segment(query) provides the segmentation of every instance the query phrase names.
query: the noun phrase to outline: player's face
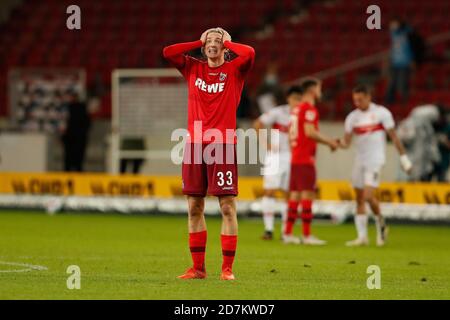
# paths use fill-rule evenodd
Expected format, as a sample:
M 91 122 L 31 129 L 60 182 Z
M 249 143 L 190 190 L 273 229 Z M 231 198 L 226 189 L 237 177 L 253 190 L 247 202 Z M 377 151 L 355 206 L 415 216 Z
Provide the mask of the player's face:
M 360 93 L 357 92 L 353 93 L 353 102 L 355 106 L 356 107 L 361 110 L 366 110 L 369 106 L 371 99 L 371 98 L 370 94 Z
M 287 97 L 287 101 L 290 107 L 293 108 L 300 104 L 302 95 L 298 93 L 292 93 Z
M 216 32 L 209 32 L 206 38 L 204 50 L 206 56 L 211 59 L 215 59 L 220 57 L 224 55 L 224 48 L 222 38 L 223 38 L 221 33 Z
M 400 25 L 400 23 L 396 20 L 392 20 L 394 21 L 391 21 L 389 25 L 390 29 L 390 30 L 395 31 L 399 29 Z

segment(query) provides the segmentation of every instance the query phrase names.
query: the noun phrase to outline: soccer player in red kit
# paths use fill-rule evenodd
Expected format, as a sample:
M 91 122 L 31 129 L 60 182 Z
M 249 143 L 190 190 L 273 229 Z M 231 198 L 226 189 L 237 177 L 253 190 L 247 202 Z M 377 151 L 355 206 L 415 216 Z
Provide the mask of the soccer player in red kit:
M 238 229 L 235 198 L 238 193 L 236 150 L 235 146 L 236 112 L 240 100 L 245 78 L 254 63 L 255 52 L 252 47 L 231 41 L 231 36 L 222 27 L 206 30 L 197 41 L 175 44 L 164 48 L 163 54 L 166 59 L 181 72 L 188 84 L 188 133 L 182 168 L 183 192 L 187 196 L 188 208 L 189 245 L 193 262 L 193 266 L 180 276 L 181 279 L 202 279 L 206 277 L 205 262 L 205 250 L 207 239 L 207 231 L 204 214 L 204 199 L 207 194 L 217 196 L 222 214 L 221 241 L 223 258 L 221 280 L 234 280 L 232 269 L 236 249 Z M 198 60 L 186 54 L 187 52 L 201 47 L 206 60 Z M 228 51 L 234 52 L 238 57 L 230 61 L 224 57 Z
M 319 131 L 319 114 L 315 104 L 321 99 L 321 84 L 318 80 L 312 79 L 307 79 L 302 84 L 302 90 L 303 92 L 302 101 L 291 113 L 290 133 L 291 149 L 291 168 L 287 220 L 283 237 L 284 243 L 293 243 L 297 244 L 301 243 L 309 245 L 324 245 L 326 242 L 317 238 L 311 234 L 310 227 L 313 217 L 312 212 L 312 203 L 315 196 L 316 188 L 316 169 L 315 165 L 316 149 L 317 142 L 328 145 L 333 152 L 338 146 L 337 141 L 326 136 Z M 302 221 L 303 236 L 302 240 L 293 236 L 293 227 L 297 218 L 299 203 L 301 206 L 301 213 L 300 217 Z

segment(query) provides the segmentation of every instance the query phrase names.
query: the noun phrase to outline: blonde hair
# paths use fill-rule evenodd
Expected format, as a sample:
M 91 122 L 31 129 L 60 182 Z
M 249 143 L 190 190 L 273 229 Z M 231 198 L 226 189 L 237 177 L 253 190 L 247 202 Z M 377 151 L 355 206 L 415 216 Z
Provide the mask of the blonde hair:
M 217 28 L 213 28 L 209 30 L 208 31 L 206 35 L 207 37 L 208 35 L 208 34 L 213 32 L 218 33 L 222 35 L 223 38 L 224 34 L 224 33 L 222 29 L 218 27 Z

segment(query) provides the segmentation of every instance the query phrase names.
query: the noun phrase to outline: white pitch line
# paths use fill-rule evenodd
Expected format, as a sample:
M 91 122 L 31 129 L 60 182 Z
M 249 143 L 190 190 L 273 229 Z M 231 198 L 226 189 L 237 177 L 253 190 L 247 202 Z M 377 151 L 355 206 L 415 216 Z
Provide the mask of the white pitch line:
M 4 273 L 21 272 L 28 272 L 34 270 L 40 271 L 47 270 L 49 269 L 45 266 L 35 265 L 23 263 L 14 262 L 0 261 L 0 265 L 16 266 L 23 267 L 25 268 L 21 269 L 1 270 L 0 269 L 0 273 Z

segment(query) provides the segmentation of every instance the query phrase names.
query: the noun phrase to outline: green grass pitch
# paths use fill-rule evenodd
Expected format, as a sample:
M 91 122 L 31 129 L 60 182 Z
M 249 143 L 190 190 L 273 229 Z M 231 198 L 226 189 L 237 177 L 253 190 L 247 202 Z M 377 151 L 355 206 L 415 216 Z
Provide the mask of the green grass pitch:
M 381 249 L 374 245 L 374 225 L 370 228 L 371 246 L 362 248 L 346 248 L 344 242 L 356 236 L 353 225 L 326 225 L 316 223 L 313 227 L 314 233 L 330 242 L 324 247 L 285 246 L 279 241 L 265 242 L 261 240 L 262 226 L 260 219 L 240 219 L 238 249 L 234 270 L 237 281 L 219 281 L 221 254 L 219 237 L 220 219 L 216 217 L 207 217 L 208 235 L 206 262 L 208 276 L 206 280 L 182 280 L 176 279 L 191 263 L 187 245 L 187 218 L 172 216 L 131 216 L 115 214 L 63 214 L 51 216 L 35 212 L 13 212 L 1 211 L 0 219 L 0 299 L 450 299 L 450 226 L 391 225 L 389 244 Z M 78 265 L 81 270 L 81 290 L 67 290 L 66 281 L 69 276 L 66 272 L 68 265 Z M 365 284 L 370 275 L 366 273 L 368 265 L 378 265 L 381 269 L 381 289 L 369 290 Z M 27 269 L 7 263 L 18 263 L 44 266 L 48 270 L 34 270 L 26 272 L 4 272 Z

